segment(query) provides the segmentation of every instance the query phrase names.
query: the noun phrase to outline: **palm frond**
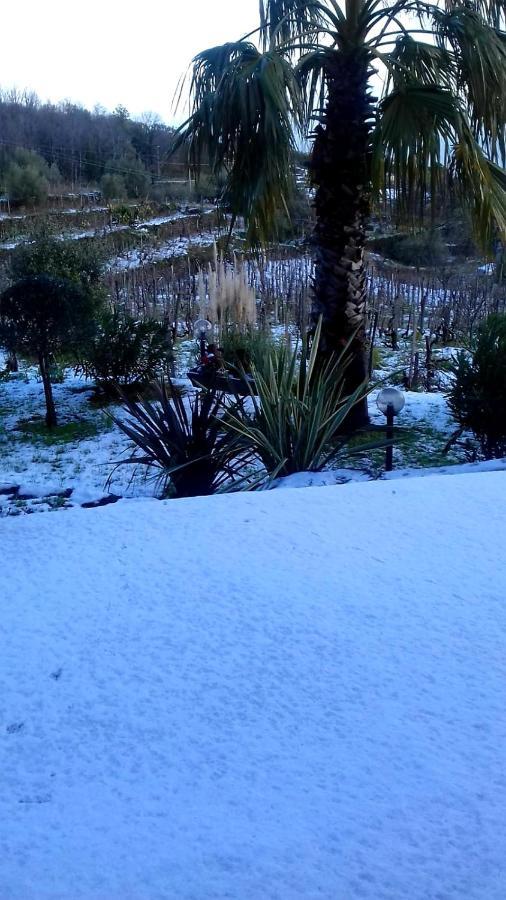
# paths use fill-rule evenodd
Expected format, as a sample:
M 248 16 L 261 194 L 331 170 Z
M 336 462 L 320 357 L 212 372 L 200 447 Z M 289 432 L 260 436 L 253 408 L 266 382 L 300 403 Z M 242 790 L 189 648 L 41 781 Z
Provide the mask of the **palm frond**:
M 471 124 L 476 135 L 485 141 L 491 152 L 501 151 L 504 156 L 504 131 L 506 123 L 506 41 L 482 17 L 478 12 L 463 4 L 446 12 L 435 11 L 434 18 L 436 39 L 440 48 L 451 47 L 455 63 L 457 89 L 465 98 Z
M 248 221 L 248 236 L 251 244 L 265 243 L 272 236 L 279 210 L 286 209 L 293 184 L 293 154 L 296 148 L 296 133 L 301 114 L 300 91 L 294 72 L 288 61 L 275 51 L 261 53 L 252 43 L 241 42 L 211 48 L 195 58 L 192 82 L 193 114 L 180 130 L 176 146 L 187 144 L 190 164 L 197 177 L 203 160 L 208 160 L 213 175 L 227 174 L 224 198 L 235 216 L 242 216 Z
M 495 234 L 506 235 L 506 172 L 488 159 L 477 141 L 458 97 L 450 91 L 434 86 L 419 86 L 408 84 L 389 95 L 381 104 L 381 116 L 374 135 L 373 146 L 373 162 L 374 185 L 378 193 L 386 184 L 394 191 L 399 205 L 407 211 L 411 211 L 414 198 L 425 197 L 434 184 L 434 176 L 444 171 L 442 164 L 449 163 L 455 186 L 464 204 L 470 208 L 477 238 L 482 245 L 488 248 Z
M 386 83 L 385 96 L 392 90 L 409 83 L 421 86 L 433 86 L 450 88 L 452 80 L 453 68 L 453 59 L 446 48 L 416 40 L 409 34 L 403 34 L 397 40 L 394 48 L 389 55 L 389 60 L 392 65 L 389 70 L 389 76 Z
M 452 168 L 458 178 L 458 186 L 462 201 L 470 210 L 477 241 L 486 250 L 490 250 L 494 237 L 500 237 L 502 241 L 506 241 L 506 173 L 505 169 L 492 162 L 487 158 L 469 130 L 466 130 L 455 147 Z
M 321 3 L 311 0 L 260 0 L 259 6 L 260 14 L 260 31 L 263 43 L 265 49 L 275 44 L 287 43 L 308 34 L 317 32 L 322 20 L 322 12 L 324 8 Z
M 465 4 L 460 0 L 446 0 L 446 9 L 451 12 L 456 9 L 460 9 L 464 6 L 468 9 L 476 13 L 493 28 L 498 29 L 504 29 L 506 22 L 506 5 L 504 0 L 466 0 Z
M 328 76 L 332 59 L 333 50 L 326 48 L 319 49 L 303 55 L 296 66 L 295 72 L 300 86 L 301 98 L 303 105 L 303 119 L 305 128 L 309 129 L 314 121 L 319 118 L 324 108 L 327 92 Z
M 449 91 L 434 85 L 417 85 L 409 83 L 392 92 L 380 103 L 380 113 L 373 137 L 372 169 L 374 189 L 377 195 L 387 187 L 395 192 L 399 208 L 411 212 L 416 198 L 425 198 L 429 191 L 429 186 L 442 161 L 446 161 L 464 125 L 464 117 L 458 99 Z

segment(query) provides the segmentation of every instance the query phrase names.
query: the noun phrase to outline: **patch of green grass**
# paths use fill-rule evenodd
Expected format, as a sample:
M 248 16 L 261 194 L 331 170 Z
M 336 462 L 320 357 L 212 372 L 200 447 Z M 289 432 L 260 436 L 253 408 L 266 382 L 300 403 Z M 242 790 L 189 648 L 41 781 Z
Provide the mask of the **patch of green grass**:
M 421 423 L 396 433 L 397 438 L 394 431 L 394 439 L 402 454 L 403 460 L 402 466 L 419 468 L 443 466 L 453 462 L 448 456 L 443 454 L 443 449 L 449 437 L 429 425 Z
M 439 371 L 448 373 L 452 371 L 452 367 L 454 366 L 454 361 L 450 359 L 446 358 L 440 358 L 435 356 L 433 360 L 433 366 L 435 371 Z
M 65 497 L 61 496 L 52 496 L 47 498 L 46 502 L 52 510 L 55 510 L 63 508 L 68 505 L 68 501 Z
M 17 424 L 16 429 L 21 435 L 20 440 L 25 443 L 34 442 L 49 446 L 73 443 L 94 437 L 102 431 L 108 430 L 108 424 L 104 418 L 75 420 L 63 423 L 51 429 L 47 428 L 44 419 L 38 418 L 23 420 Z
M 447 454 L 442 453 L 448 438 L 448 434 L 434 428 L 428 424 L 421 422 L 414 425 L 401 428 L 397 427 L 394 432 L 394 463 L 396 468 L 428 468 L 446 466 L 466 461 L 457 451 L 451 451 Z M 385 459 L 385 449 L 366 451 L 350 457 L 345 463 L 353 468 L 364 469 L 378 474 L 384 469 Z M 379 443 L 387 438 L 385 433 L 374 430 L 353 436 L 347 446 L 357 452 L 362 444 Z
M 384 368 L 386 364 L 385 361 L 386 355 L 381 347 L 375 346 L 372 352 L 372 367 L 373 371 L 378 371 Z

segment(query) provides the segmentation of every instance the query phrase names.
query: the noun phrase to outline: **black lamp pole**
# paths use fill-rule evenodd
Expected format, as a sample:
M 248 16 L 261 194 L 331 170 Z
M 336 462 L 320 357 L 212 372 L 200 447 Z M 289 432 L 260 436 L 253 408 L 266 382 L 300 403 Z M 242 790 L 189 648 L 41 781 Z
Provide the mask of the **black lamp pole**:
M 204 361 L 205 354 L 206 350 L 206 342 L 205 331 L 201 331 L 200 334 L 200 351 L 201 363 L 205 362 Z
M 390 472 L 393 468 L 393 448 L 394 426 L 394 408 L 392 404 L 388 404 L 386 413 L 387 425 L 386 433 L 387 441 L 390 442 L 386 449 L 386 454 L 385 471 Z

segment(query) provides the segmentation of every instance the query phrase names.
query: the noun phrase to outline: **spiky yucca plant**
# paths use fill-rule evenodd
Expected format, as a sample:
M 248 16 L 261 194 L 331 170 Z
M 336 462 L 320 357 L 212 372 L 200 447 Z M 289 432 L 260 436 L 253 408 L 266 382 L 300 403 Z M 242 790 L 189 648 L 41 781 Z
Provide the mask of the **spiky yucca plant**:
M 427 195 L 435 196 L 442 181 L 451 178 L 471 212 L 479 237 L 487 244 L 494 233 L 506 236 L 506 175 L 504 169 L 506 108 L 506 49 L 504 0 L 325 0 L 260 0 L 259 46 L 247 38 L 203 51 L 194 60 L 191 88 L 191 115 L 180 132 L 180 142 L 187 142 L 191 166 L 197 173 L 204 158 L 215 175 L 227 172 L 225 197 L 233 212 L 246 218 L 250 242 L 260 243 L 270 239 L 279 210 L 286 207 L 293 183 L 293 155 L 302 135 L 309 133 L 312 144 L 310 172 L 316 190 L 315 201 L 313 316 L 324 318 L 320 354 L 338 353 L 352 335 L 355 364 L 349 369 L 355 387 L 366 374 L 364 355 L 366 304 L 365 241 L 373 197 L 388 189 L 410 213 L 422 208 Z M 383 74 L 384 90 L 379 101 L 373 95 L 375 70 Z
M 242 446 L 261 460 L 271 480 L 277 477 L 305 471 L 318 471 L 326 467 L 342 452 L 346 438 L 339 434 L 343 424 L 353 407 L 368 391 L 366 384 L 359 385 L 349 396 L 346 391 L 345 378 L 350 359 L 346 347 L 339 356 L 334 356 L 322 365 L 318 361 L 319 342 L 321 338 L 321 319 L 317 326 L 309 357 L 303 352 L 299 362 L 299 347 L 271 348 L 262 364 L 252 364 L 251 371 L 255 389 L 250 388 L 251 412 L 245 404 L 226 414 L 223 424 L 240 438 Z
M 116 466 L 128 465 L 151 470 L 159 483 L 161 496 L 187 497 L 213 494 L 221 490 L 235 489 L 244 483 L 244 468 L 249 454 L 239 447 L 237 436 L 223 428 L 222 417 L 224 410 L 223 395 L 211 390 L 198 392 L 187 403 L 168 381 L 153 385 L 156 396 L 155 401 L 132 401 L 125 397 L 124 402 L 127 418 L 112 417 L 120 430 L 131 440 L 134 450 L 128 457 L 118 462 Z

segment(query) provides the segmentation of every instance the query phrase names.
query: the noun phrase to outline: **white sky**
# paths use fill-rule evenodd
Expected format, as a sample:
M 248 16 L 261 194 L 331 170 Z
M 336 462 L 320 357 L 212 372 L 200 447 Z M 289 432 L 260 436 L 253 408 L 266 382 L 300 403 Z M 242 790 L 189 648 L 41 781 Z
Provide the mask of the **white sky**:
M 172 100 L 179 79 L 193 56 L 201 49 L 238 38 L 258 25 L 258 0 L 87 0 L 79 3 L 75 0 L 19 0 L 2 4 L 2 44 L 0 54 L 0 86 L 33 89 L 43 101 L 69 99 L 90 108 L 98 103 L 111 110 L 121 103 L 134 115 L 147 111 L 155 112 L 166 122 L 174 121 Z

